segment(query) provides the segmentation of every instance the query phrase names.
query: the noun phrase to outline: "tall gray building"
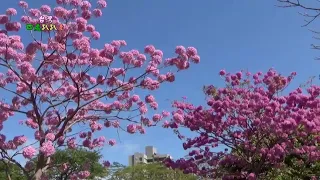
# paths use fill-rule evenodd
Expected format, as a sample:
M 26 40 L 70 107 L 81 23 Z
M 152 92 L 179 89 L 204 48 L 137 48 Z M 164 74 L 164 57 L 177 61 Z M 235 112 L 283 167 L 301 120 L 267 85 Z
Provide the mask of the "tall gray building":
M 142 163 L 142 164 L 146 164 L 154 162 L 158 162 L 163 160 L 167 158 L 173 158 L 168 154 L 158 154 L 156 148 L 152 146 L 146 146 L 145 149 L 145 153 L 139 153 L 137 152 L 132 155 L 129 156 L 128 161 L 129 166 L 134 166 L 134 165 Z

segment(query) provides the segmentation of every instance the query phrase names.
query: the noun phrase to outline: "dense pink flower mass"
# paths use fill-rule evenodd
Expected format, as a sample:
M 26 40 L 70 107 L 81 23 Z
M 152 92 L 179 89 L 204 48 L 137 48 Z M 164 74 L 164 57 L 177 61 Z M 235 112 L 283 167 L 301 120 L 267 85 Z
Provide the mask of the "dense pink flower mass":
M 180 159 L 176 161 L 168 160 L 166 164 L 174 168 L 179 168 L 183 170 L 187 173 L 194 173 L 213 178 L 223 177 L 223 179 L 262 179 L 265 172 L 274 168 L 278 168 L 282 166 L 286 157 L 292 156 L 301 157 L 307 162 L 313 162 L 320 159 L 320 151 L 317 145 L 320 141 L 320 101 L 319 97 L 320 93 L 320 86 L 311 86 L 305 90 L 298 88 L 286 95 L 282 93 L 296 74 L 294 71 L 289 77 L 283 76 L 271 68 L 266 74 L 259 72 L 255 74 L 240 72 L 233 74 L 227 73 L 223 70 L 219 73 L 224 79 L 226 83 L 226 87 L 222 88 L 215 87 L 211 85 L 204 88 L 205 93 L 207 96 L 207 106 L 196 106 L 185 101 L 175 101 L 172 106 L 177 109 L 173 112 L 173 117 L 170 123 L 166 122 L 163 126 L 166 128 L 174 128 L 180 138 L 184 136 L 178 132 L 180 128 L 187 128 L 191 131 L 199 133 L 197 137 L 187 138 L 183 145 L 184 150 L 190 149 L 188 158 Z M 177 51 L 182 51 L 181 48 Z
M 53 155 L 55 151 L 55 149 L 52 142 L 50 141 L 46 141 L 48 142 L 44 142 L 41 147 L 40 150 L 41 154 L 42 153 L 47 157 Z
M 27 138 L 24 136 L 17 136 L 15 137 L 14 137 L 13 141 L 16 146 L 19 146 L 23 144 L 27 141 Z
M 31 159 L 36 153 L 36 149 L 31 146 L 27 146 L 29 147 L 24 148 L 22 153 L 25 158 Z
M 104 136 L 96 137 L 96 133 L 106 128 L 114 128 L 127 130 L 131 134 L 138 132 L 144 135 L 146 126 L 150 126 L 169 116 L 168 111 L 161 114 L 153 114 L 153 110 L 157 110 L 159 106 L 155 97 L 151 94 L 153 90 L 158 90 L 162 83 L 170 83 L 175 81 L 176 75 L 172 69 L 184 70 L 189 68 L 191 63 L 197 63 L 201 60 L 195 47 L 177 46 L 174 57 L 165 58 L 164 52 L 152 45 L 147 45 L 140 50 L 134 49 L 128 50 L 126 40 L 115 40 L 105 43 L 102 47 L 94 46 L 93 42 L 104 35 L 92 23 L 92 19 L 103 16 L 103 9 L 108 6 L 105 0 L 92 1 L 76 0 L 56 0 L 57 6 L 43 5 L 39 7 L 30 8 L 27 2 L 19 0 L 20 11 L 10 7 L 0 15 L 0 58 L 2 70 L 0 74 L 0 89 L 6 93 L 5 100 L 0 100 L 0 131 L 5 127 L 3 122 L 19 114 L 19 124 L 13 132 L 19 133 L 21 127 L 31 131 L 37 141 L 33 148 L 28 144 L 25 136 L 17 136 L 11 139 L 0 133 L 0 149 L 3 159 L 17 163 L 14 158 L 9 156 L 7 151 L 18 151 L 15 155 L 22 154 L 26 158 L 32 158 L 38 156 L 34 171 L 23 171 L 25 176 L 29 179 L 39 179 L 51 163 L 55 149 L 64 147 L 74 149 L 80 145 L 90 149 L 101 147 L 108 143 L 112 146 L 116 144 L 114 140 L 107 140 Z M 67 22 L 64 26 L 64 31 L 44 32 L 32 32 L 30 39 L 18 35 L 25 24 L 37 24 L 41 15 L 52 16 L 52 23 L 56 25 Z M 89 177 L 90 171 L 76 172 L 71 176 L 75 179 Z M 144 97 L 133 92 L 147 91 L 149 95 Z M 76 126 L 87 130 L 79 132 L 72 127 Z M 21 17 L 15 16 L 22 13 Z M 150 115 L 151 120 L 146 116 Z M 142 90 L 135 91 L 138 88 Z

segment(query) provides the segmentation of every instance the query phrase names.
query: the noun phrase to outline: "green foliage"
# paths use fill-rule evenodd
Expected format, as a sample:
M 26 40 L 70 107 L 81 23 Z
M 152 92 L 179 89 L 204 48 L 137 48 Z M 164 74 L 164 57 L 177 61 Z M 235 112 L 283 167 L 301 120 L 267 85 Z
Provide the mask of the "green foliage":
M 112 175 L 111 180 L 151 180 L 149 179 L 156 180 L 196 180 L 197 178 L 198 177 L 189 174 L 189 175 L 184 174 L 182 171 L 169 169 L 163 166 L 162 164 L 158 163 L 154 163 L 150 164 L 141 164 L 124 168 L 119 170 Z
M 72 173 L 77 172 L 84 170 L 88 170 L 91 174 L 88 179 L 94 180 L 108 175 L 108 171 L 99 161 L 102 157 L 100 153 L 96 151 L 89 151 L 85 149 L 76 149 L 74 150 L 67 149 L 63 150 L 59 150 L 51 157 L 53 162 L 49 167 L 47 174 L 49 179 L 62 180 L 67 180 Z M 0 180 L 4 180 L 8 179 L 8 173 L 10 176 L 11 180 L 27 180 L 23 174 L 22 170 L 15 164 L 7 162 L 0 161 Z M 69 164 L 68 165 L 68 169 L 63 173 L 59 170 L 60 166 L 65 163 Z M 38 160 L 36 159 L 31 160 L 35 162 Z
M 99 162 L 102 156 L 96 151 L 89 151 L 85 149 L 76 149 L 74 150 L 68 149 L 64 150 L 58 150 L 52 157 L 53 163 L 54 161 L 54 165 L 53 167 L 49 169 L 49 179 L 62 179 L 60 180 L 68 179 L 71 174 L 75 172 L 78 172 L 84 170 L 88 170 L 91 174 L 89 178 L 87 179 L 95 179 L 101 177 L 105 177 L 108 173 L 107 174 L 107 169 L 100 163 Z M 59 170 L 60 165 L 64 164 L 65 163 L 69 164 L 68 165 L 68 169 L 63 173 L 62 174 Z
M 284 168 L 280 168 L 283 171 L 277 170 L 272 171 L 275 172 L 277 179 L 282 180 L 288 179 L 299 180 L 308 180 L 312 178 L 313 177 L 319 177 L 320 175 L 320 162 L 308 162 L 305 157 L 297 155 L 289 155 L 289 156 L 285 158 L 284 164 Z
M 18 180 L 27 180 L 27 178 L 25 178 L 22 171 L 17 165 L 12 163 L 6 162 L 2 160 L 1 162 L 0 160 L 0 179 L 3 180 L 7 179 Z

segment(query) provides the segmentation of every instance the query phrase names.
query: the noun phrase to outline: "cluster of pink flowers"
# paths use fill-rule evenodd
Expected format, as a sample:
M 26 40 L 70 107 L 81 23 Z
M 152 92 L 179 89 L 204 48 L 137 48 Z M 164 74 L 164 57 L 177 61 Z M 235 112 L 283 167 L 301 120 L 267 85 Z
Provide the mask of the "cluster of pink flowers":
M 0 16 L 0 26 L 4 26 L 0 32 L 0 55 L 8 68 L 0 76 L 0 85 L 3 90 L 8 89 L 13 96 L 4 101 L 0 101 L 0 130 L 2 130 L 4 122 L 11 116 L 21 113 L 26 117 L 19 122 L 34 132 L 34 137 L 38 142 L 39 152 L 33 146 L 22 147 L 23 156 L 30 159 L 37 155 L 45 158 L 38 158 L 42 161 L 54 154 L 57 147 L 64 146 L 73 149 L 82 144 L 86 148 L 91 149 L 103 146 L 107 143 L 112 146 L 116 144 L 115 140 L 108 140 L 104 137 L 95 137 L 94 133 L 105 128 L 122 128 L 122 121 L 131 121 L 126 130 L 132 134 L 138 132 L 144 135 L 145 131 L 144 126 L 150 126 L 169 116 L 168 112 L 151 115 L 152 119 L 146 117 L 149 108 L 158 110 L 158 104 L 155 97 L 151 94 L 143 98 L 133 92 L 137 87 L 149 92 L 159 89 L 162 83 L 175 81 L 175 74 L 165 68 L 169 66 L 175 66 L 180 70 L 189 69 L 191 62 L 199 64 L 200 58 L 196 49 L 192 47 L 185 48 L 181 46 L 176 47 L 176 56 L 164 60 L 164 53 L 152 45 L 147 45 L 142 52 L 135 49 L 126 51 L 122 50 L 128 44 L 123 40 L 114 40 L 100 48 L 91 47 L 92 41 L 100 39 L 100 34 L 97 28 L 91 23 L 93 18 L 102 17 L 102 10 L 107 7 L 107 1 L 99 0 L 95 3 L 84 0 L 56 0 L 57 6 L 42 5 L 38 8 L 29 8 L 28 2 L 20 1 L 19 6 L 25 11 L 19 20 L 14 17 L 19 14 L 15 8 L 8 8 L 4 14 Z M 24 44 L 23 38 L 17 34 L 23 24 L 37 24 L 41 15 L 52 16 L 52 23 L 57 26 L 64 22 L 68 22 L 64 27 L 65 31 L 56 31 L 54 35 L 43 32 L 41 40 L 32 38 L 31 42 Z M 7 150 L 16 150 L 28 141 L 25 136 L 18 136 L 8 140 L 5 135 L 0 134 L 0 148 Z M 83 124 L 89 127 L 89 132 L 73 133 L 73 126 L 77 124 Z M 86 171 L 74 173 L 73 178 L 86 178 L 91 174 Z M 137 113 L 135 116 L 125 117 L 121 111 Z M 141 69 L 141 74 L 127 72 L 132 69 Z M 99 69 L 106 69 L 102 73 Z M 115 118 L 114 114 L 121 114 Z M 46 162 L 39 162 L 40 165 Z
M 40 150 L 40 152 L 44 154 L 46 157 L 53 155 L 55 153 L 55 149 L 52 142 L 50 141 L 46 141 L 48 142 L 44 142 L 41 147 Z
M 108 145 L 114 146 L 116 144 L 116 140 L 112 139 L 111 140 L 110 139 L 108 143 L 110 144 Z
M 175 101 L 172 106 L 177 109 L 173 112 L 172 122 L 165 122 L 164 127 L 169 128 L 174 128 L 180 138 L 184 136 L 178 132 L 180 127 L 199 133 L 197 137 L 187 138 L 183 145 L 184 149 L 190 149 L 189 157 L 184 159 L 180 159 L 176 161 L 169 160 L 165 163 L 170 167 L 183 169 L 187 173 L 194 173 L 213 178 L 217 178 L 218 172 L 225 171 L 223 175 L 224 179 L 246 178 L 251 179 L 258 179 L 268 169 L 280 167 L 287 156 L 293 155 L 305 158 L 309 162 L 320 160 L 320 150 L 316 147 L 320 140 L 320 113 L 319 104 L 320 86 L 310 86 L 305 93 L 300 87 L 286 95 L 279 95 L 288 85 L 297 73 L 293 72 L 290 76 L 283 76 L 275 71 L 274 69 L 270 69 L 266 74 L 259 72 L 253 75 L 248 72 L 240 72 L 233 74 L 228 73 L 222 69 L 219 74 L 223 77 L 226 83 L 226 87 L 222 88 L 215 87 L 211 85 L 206 87 L 204 90 L 207 96 L 207 107 L 194 105 L 183 101 Z M 176 49 L 178 53 L 185 53 L 184 49 L 180 47 Z M 220 151 L 216 149 L 228 147 L 225 151 Z
M 27 137 L 26 137 L 22 135 L 21 136 L 17 136 L 13 138 L 13 141 L 16 146 L 18 146 L 22 145 L 27 141 Z
M 36 155 L 37 152 L 35 148 L 31 146 L 29 146 L 23 149 L 23 153 L 22 153 L 24 157 L 30 159 L 35 155 Z

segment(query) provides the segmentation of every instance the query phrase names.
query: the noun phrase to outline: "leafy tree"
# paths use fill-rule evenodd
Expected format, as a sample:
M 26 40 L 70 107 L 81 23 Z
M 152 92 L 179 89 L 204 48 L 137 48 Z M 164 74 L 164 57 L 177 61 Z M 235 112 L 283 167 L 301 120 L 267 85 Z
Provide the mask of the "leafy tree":
M 70 178 L 70 176 L 76 172 L 88 170 L 90 172 L 90 176 L 86 178 L 89 179 L 94 179 L 107 176 L 107 170 L 99 161 L 102 157 L 98 152 L 94 151 L 90 151 L 83 149 L 68 149 L 64 150 L 58 150 L 52 157 L 52 159 L 54 163 L 48 170 L 48 175 L 49 179 L 64 180 L 66 180 Z
M 0 179 L 5 180 L 5 179 L 10 180 L 27 180 L 25 176 L 24 176 L 22 171 L 21 170 L 16 164 L 8 162 L 4 162 L 4 160 L 3 160 L 1 161 L 0 162 Z
M 197 180 L 196 176 L 192 175 L 187 175 L 182 172 L 183 171 L 169 169 L 159 163 L 153 163 L 149 164 L 139 164 L 134 166 L 130 166 L 122 169 L 114 173 L 110 179 L 111 180 L 147 180 L 151 179 L 156 180 L 168 180 L 166 179 L 175 180 Z
M 108 175 L 108 169 L 102 165 L 99 161 L 102 157 L 100 153 L 96 151 L 90 151 L 80 148 L 76 149 L 71 149 L 57 150 L 54 155 L 51 156 L 53 164 L 50 164 L 47 172 L 47 176 L 49 179 L 64 180 L 70 179 L 70 177 L 74 172 L 85 171 L 87 170 L 90 171 L 90 176 L 86 179 L 96 179 L 104 177 Z M 0 167 L 0 179 L 24 180 L 27 178 L 24 175 L 22 170 L 15 164 L 11 163 L 7 163 L 1 162 Z M 28 163 L 32 162 L 33 165 L 36 164 L 37 159 L 35 158 Z M 29 167 L 28 171 L 33 171 L 35 167 Z
M 22 9 L 20 14 L 13 8 L 8 8 L 4 15 L 0 15 L 0 48 L 0 92 L 5 95 L 0 102 L 0 130 L 5 126 L 3 122 L 17 115 L 21 119 L 20 123 L 33 132 L 37 144 L 26 144 L 27 140 L 26 135 L 21 135 L 19 129 L 16 129 L 16 136 L 10 139 L 4 134 L 0 134 L 0 154 L 2 159 L 15 164 L 22 170 L 26 178 L 38 180 L 46 176 L 50 164 L 54 164 L 51 157 L 59 147 L 64 146 L 74 150 L 79 144 L 89 149 L 101 147 L 107 143 L 104 137 L 95 137 L 94 133 L 105 128 L 116 128 L 132 134 L 137 133 L 145 133 L 144 126 L 153 126 L 170 113 L 155 114 L 150 121 L 146 115 L 148 109 L 157 109 L 158 105 L 154 96 L 150 94 L 145 97 L 140 97 L 135 89 L 147 90 L 149 92 L 159 89 L 161 84 L 175 81 L 175 75 L 170 67 L 176 66 L 178 70 L 187 70 L 192 62 L 199 63 L 200 59 L 195 48 L 179 46 L 175 49 L 177 54 L 163 62 L 163 52 L 152 45 L 147 45 L 143 52 L 133 49 L 128 51 L 123 49 L 128 44 L 123 40 L 115 40 L 106 44 L 101 48 L 93 46 L 94 41 L 100 39 L 100 34 L 95 26 L 91 24 L 94 17 L 98 18 L 102 16 L 102 11 L 107 5 L 106 0 L 97 0 L 96 4 L 85 0 L 56 0 L 57 4 L 55 7 L 43 5 L 39 8 L 30 8 L 26 1 L 20 1 L 19 5 Z M 31 172 L 28 167 L 22 167 L 15 157 L 21 153 L 26 159 L 38 158 Z M 90 176 L 90 171 L 75 172 L 69 177 L 85 179 Z M 20 37 L 21 22 L 30 32 L 30 38 Z M 45 24 L 53 24 L 52 30 L 40 27 L 38 23 Z M 114 145 L 115 141 L 111 139 L 108 144 Z M 12 157 L 9 151 L 14 151 Z M 14 18 L 18 14 L 22 17 Z M 16 128 L 24 128 L 20 126 Z
M 108 169 L 108 175 L 109 177 L 113 175 L 114 173 L 119 171 L 122 170 L 128 166 L 126 166 L 118 162 L 113 162 Z
M 276 170 L 283 170 L 282 177 L 297 177 L 291 169 L 301 170 L 306 169 L 302 174 L 302 180 L 305 176 L 312 180 L 317 177 L 316 170 L 319 166 L 313 166 L 320 161 L 320 149 L 318 145 L 320 141 L 320 116 L 319 105 L 320 86 L 311 86 L 305 90 L 298 88 L 285 95 L 284 90 L 296 75 L 295 71 L 289 76 L 283 76 L 271 68 L 266 74 L 259 72 L 255 74 L 240 72 L 233 74 L 221 70 L 220 74 L 226 83 L 225 87 L 219 88 L 212 86 L 208 86 L 204 89 L 207 96 L 207 107 L 194 105 L 185 101 L 174 101 L 173 106 L 177 109 L 173 112 L 173 120 L 164 127 L 175 129 L 180 138 L 185 140 L 183 146 L 185 150 L 190 149 L 189 157 L 175 161 L 166 161 L 167 166 L 184 169 L 184 173 L 195 173 L 199 175 L 212 178 L 237 179 L 267 179 L 274 173 L 275 177 L 281 178 L 281 172 Z M 186 128 L 197 133 L 197 137 L 189 138 L 185 137 L 180 133 L 179 128 Z M 301 166 L 290 165 L 290 161 L 302 163 Z

